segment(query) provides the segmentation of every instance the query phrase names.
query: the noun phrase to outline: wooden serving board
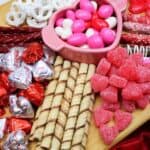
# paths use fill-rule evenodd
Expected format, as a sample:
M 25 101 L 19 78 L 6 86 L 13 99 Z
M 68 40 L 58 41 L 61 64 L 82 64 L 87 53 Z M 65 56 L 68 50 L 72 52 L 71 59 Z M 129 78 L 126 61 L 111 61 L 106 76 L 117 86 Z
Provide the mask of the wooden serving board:
M 90 126 L 88 139 L 87 146 L 87 150 L 107 150 L 111 147 L 119 142 L 130 134 L 135 130 L 141 126 L 150 119 L 150 106 L 149 104 L 145 110 L 138 110 L 133 113 L 133 119 L 132 123 L 128 126 L 128 128 L 120 133 L 116 138 L 112 144 L 112 145 L 109 146 L 104 144 L 104 143 L 99 134 L 99 132 L 97 128 L 95 127 L 93 119 L 91 121 L 91 126 Z M 5 17 L 10 7 L 11 2 L 8 3 L 2 6 L 0 6 L 0 26 L 8 26 L 5 21 Z M 95 107 L 99 105 L 101 100 L 100 101 L 100 97 L 97 97 Z M 34 145 L 32 145 L 30 149 L 33 150 L 34 150 Z

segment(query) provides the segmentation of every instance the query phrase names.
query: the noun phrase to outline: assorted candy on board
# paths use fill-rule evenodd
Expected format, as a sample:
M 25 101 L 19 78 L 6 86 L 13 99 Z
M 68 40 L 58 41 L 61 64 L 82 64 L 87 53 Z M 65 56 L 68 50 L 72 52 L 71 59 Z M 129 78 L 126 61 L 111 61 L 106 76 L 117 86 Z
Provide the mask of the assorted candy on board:
M 35 108 L 39 107 L 43 104 L 45 85 L 44 81 L 52 78 L 54 74 L 52 65 L 54 60 L 54 53 L 40 42 L 31 42 L 41 38 L 40 30 L 34 28 L 44 28 L 47 24 L 49 19 L 54 12 L 62 8 L 70 6 L 76 1 L 72 0 L 48 0 L 44 1 L 40 0 L 17 0 L 12 3 L 10 10 L 6 16 L 6 20 L 8 24 L 19 28 L 26 23 L 28 26 L 35 27 L 29 29 L 23 28 L 19 31 L 14 28 L 6 30 L 2 29 L 0 41 L 3 45 L 1 49 L 0 60 L 0 117 L 5 114 L 5 107 L 9 105 L 9 110 L 11 114 L 9 118 L 3 117 L 0 121 L 0 140 L 4 137 L 5 133 L 8 133 L 7 139 L 5 140 L 2 148 L 5 150 L 26 150 L 28 146 L 28 140 L 27 136 L 30 132 L 32 127 L 32 120 L 35 115 Z M 93 113 L 96 127 L 99 128 L 100 134 L 106 145 L 110 145 L 118 135 L 118 134 L 126 129 L 132 123 L 133 117 L 132 113 L 137 109 L 145 109 L 150 102 L 150 59 L 139 53 L 128 55 L 127 49 L 119 47 L 108 52 L 106 56 L 101 59 L 97 67 L 96 72 L 91 79 L 91 85 L 95 93 L 99 93 L 102 98 L 102 105 L 96 108 Z M 114 8 L 110 4 L 106 3 L 99 4 L 95 1 L 85 0 L 81 0 L 76 9 L 69 9 L 65 11 L 65 15 L 58 18 L 55 22 L 55 31 L 59 38 L 71 45 L 75 47 L 88 48 L 92 49 L 103 48 L 111 45 L 115 41 L 117 32 L 117 24 L 118 20 L 116 16 Z M 123 43 L 150 45 L 150 0 L 130 0 L 129 11 L 126 11 L 123 15 L 124 20 L 122 38 Z M 64 121 L 71 123 L 74 128 L 70 130 L 75 131 L 75 137 L 73 137 L 73 131 L 70 135 L 75 147 L 80 123 L 79 119 L 84 111 L 81 108 L 79 118 L 77 118 L 78 113 L 75 114 L 78 121 L 76 126 L 72 121 Z M 84 76 L 88 72 L 82 65 L 79 75 Z M 63 141 L 62 147 L 66 145 L 66 137 L 69 126 L 65 130 Z M 60 85 L 67 82 L 60 75 L 59 83 Z M 46 129 L 44 138 L 48 135 L 51 139 L 50 130 Z M 58 98 L 54 94 L 55 100 L 59 100 L 59 105 L 64 109 Z M 48 124 L 53 125 L 50 119 L 54 117 L 50 115 Z M 87 76 L 85 85 L 88 85 L 90 81 Z M 75 65 L 69 64 L 77 70 L 80 69 Z M 75 80 L 68 72 L 67 76 L 71 79 Z M 72 114 L 68 105 L 67 112 Z M 82 134 L 84 137 L 84 129 L 85 125 L 82 128 Z M 51 143 L 55 148 L 55 139 Z M 63 64 L 56 63 L 56 68 Z M 62 72 L 70 69 L 64 67 Z M 114 121 L 113 125 L 109 125 L 110 121 Z M 15 46 L 22 41 L 21 46 Z M 58 135 L 54 129 L 52 133 Z M 9 43 L 16 43 L 11 45 L 8 48 Z M 79 79 L 77 86 L 81 84 Z M 57 91 L 63 98 L 63 94 Z M 83 95 L 84 101 L 87 95 Z M 9 36 L 6 32 L 10 30 Z M 42 126 L 36 127 L 40 130 Z M 62 129 L 57 130 L 63 133 Z M 11 35 L 15 31 L 15 36 Z M 77 100 L 82 102 L 82 98 Z M 79 95 L 84 94 L 80 91 Z M 78 107 L 80 108 L 80 104 L 77 104 Z M 75 99 L 73 103 L 76 103 L 76 99 Z M 58 107 L 52 106 L 54 109 Z M 42 144 L 47 147 L 44 142 Z M 92 94 L 92 89 L 89 94 Z M 72 108 L 75 105 L 71 104 Z M 57 114 L 60 114 L 58 109 Z M 56 125 L 59 125 L 56 120 Z M 26 46 L 23 44 L 27 42 Z M 91 107 L 94 106 L 92 102 Z M 90 115 L 90 111 L 87 113 Z M 61 142 L 59 142 L 59 148 Z M 59 116 L 60 121 L 61 116 Z M 51 115 L 53 110 L 52 108 Z
M 111 45 L 114 41 L 116 37 L 116 32 L 117 20 L 115 16 L 114 11 L 112 6 L 108 4 L 104 4 L 100 5 L 97 2 L 88 0 L 80 0 L 80 3 L 75 10 L 67 10 L 65 16 L 56 20 L 55 30 L 58 36 L 69 44 L 75 46 L 79 46 L 83 48 L 102 48 L 105 46 Z

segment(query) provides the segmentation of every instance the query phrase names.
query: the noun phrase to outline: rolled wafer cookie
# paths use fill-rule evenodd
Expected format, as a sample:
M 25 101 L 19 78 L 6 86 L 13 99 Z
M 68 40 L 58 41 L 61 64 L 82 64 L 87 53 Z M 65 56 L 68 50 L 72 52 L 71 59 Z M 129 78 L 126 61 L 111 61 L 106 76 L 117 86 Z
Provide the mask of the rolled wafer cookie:
M 55 129 L 56 121 L 58 117 L 59 112 L 62 100 L 65 90 L 66 85 L 68 78 L 69 71 L 71 66 L 71 62 L 65 60 L 63 66 L 63 68 L 61 72 L 60 77 L 58 81 L 58 83 L 55 93 L 52 104 L 50 112 L 48 116 L 48 118 L 46 126 L 44 132 L 42 141 L 41 146 L 42 147 L 46 149 L 50 149 L 51 144 L 52 140 L 52 137 L 54 133 Z
M 74 130 L 75 130 L 76 122 L 79 110 L 82 97 L 84 87 L 86 78 L 87 71 L 88 69 L 88 65 L 83 63 L 80 64 L 78 79 L 77 77 L 77 82 L 74 92 L 71 104 L 71 107 L 69 111 L 67 123 L 66 124 L 64 133 L 61 147 L 61 150 L 70 150 L 71 148 L 71 144 L 73 136 Z
M 53 136 L 51 147 L 52 150 L 54 149 L 55 150 L 59 150 L 60 148 L 62 138 L 64 133 L 64 129 L 66 124 L 69 110 L 72 99 L 74 88 L 75 90 L 76 79 L 78 75 L 79 67 L 79 63 L 72 63 L 71 68 L 67 82 L 67 83 L 63 99 L 62 101 L 60 110 L 56 125 L 55 130 L 55 132 Z
M 35 129 L 31 139 L 32 141 L 35 140 L 40 141 L 42 137 L 44 131 L 44 127 L 46 124 L 48 116 L 51 106 L 54 94 L 56 89 L 57 83 L 59 81 L 57 81 L 62 68 L 63 61 L 62 57 L 58 56 L 56 59 L 56 60 L 54 64 L 54 79 L 51 80 L 49 84 L 45 93 L 45 95 L 49 95 L 47 96 L 46 96 L 41 107 L 39 114 L 38 120 L 36 122 Z
M 84 88 L 83 95 L 81 102 L 79 113 L 76 125 L 74 134 L 71 147 L 71 150 L 81 149 L 85 149 L 85 147 L 82 147 L 82 142 L 85 131 L 87 132 L 88 130 L 88 126 L 90 123 L 90 118 L 93 105 L 94 101 L 93 103 L 93 98 L 91 98 L 95 95 L 92 94 L 92 90 L 90 80 L 92 76 L 95 72 L 95 65 L 90 64 L 89 67 L 86 79 L 86 83 Z M 84 143 L 86 143 L 85 141 Z
M 37 124 L 37 120 L 38 120 L 41 109 L 41 106 L 40 106 L 37 111 L 35 117 L 34 122 L 32 126 L 31 133 L 30 131 L 30 136 L 29 140 L 32 141 L 33 141 L 33 135 L 35 131 Z

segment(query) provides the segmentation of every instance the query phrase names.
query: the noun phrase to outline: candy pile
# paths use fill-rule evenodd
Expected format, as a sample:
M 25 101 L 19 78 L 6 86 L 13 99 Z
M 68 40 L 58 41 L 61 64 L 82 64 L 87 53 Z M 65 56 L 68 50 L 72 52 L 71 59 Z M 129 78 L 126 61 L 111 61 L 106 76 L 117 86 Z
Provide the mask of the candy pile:
M 71 6 L 71 4 L 75 1 L 71 0 L 34 0 L 27 0 L 25 1 L 21 0 L 17 0 L 13 2 L 9 12 L 6 17 L 6 20 L 8 24 L 14 26 L 18 26 L 22 25 L 26 22 L 29 26 L 37 28 L 41 28 L 47 25 L 47 22 L 49 18 L 50 18 L 54 11 L 58 10 L 59 9 L 67 6 Z
M 64 40 L 69 44 L 75 46 L 85 48 L 102 48 L 106 46 L 110 45 L 114 42 L 116 35 L 116 33 L 115 28 L 117 24 L 117 20 L 115 16 L 112 15 L 114 15 L 114 11 L 112 6 L 108 4 L 104 4 L 98 5 L 98 3 L 94 1 L 86 0 L 80 0 L 79 6 L 74 10 L 67 10 L 65 15 L 63 18 L 59 18 L 56 20 L 55 31 L 60 38 Z
M 95 93 L 100 92 L 100 96 L 102 97 L 103 101 L 102 106 L 98 108 L 94 111 L 94 115 L 96 126 L 100 128 L 100 133 L 104 140 L 105 144 L 110 144 L 118 134 L 120 130 L 121 131 L 128 127 L 131 122 L 132 118 L 132 112 L 137 108 L 143 109 L 149 104 L 150 100 L 150 69 L 148 64 L 150 64 L 150 60 L 144 59 L 140 53 L 134 54 L 129 56 L 126 49 L 119 47 L 107 53 L 107 58 L 101 59 L 98 65 L 96 72 L 91 79 L 91 84 Z M 115 119 L 115 125 L 111 127 L 107 126 L 106 122 L 107 123 L 112 120 L 113 114 Z
M 4 150 L 12 148 L 8 148 L 9 144 L 11 145 L 13 141 L 9 141 L 14 134 L 18 134 L 21 136 L 24 133 L 19 133 L 23 131 L 26 133 L 29 133 L 31 129 L 32 125 L 31 121 L 34 117 L 34 110 L 33 106 L 36 107 L 41 105 L 43 101 L 44 97 L 44 81 L 51 78 L 53 74 L 53 70 L 51 64 L 53 63 L 54 55 L 48 48 L 39 43 L 35 42 L 36 43 L 31 43 L 26 47 L 14 47 L 9 50 L 9 52 L 0 54 L 0 66 L 1 70 L 0 75 L 0 116 L 3 116 L 5 113 L 5 107 L 8 106 L 12 117 L 5 119 L 7 118 L 0 119 L 0 138 L 3 138 L 5 131 L 11 132 L 16 131 L 15 133 L 11 133 L 6 142 L 7 143 L 4 147 Z M 19 136 L 17 139 L 22 141 Z M 22 130 L 20 132 L 17 130 Z

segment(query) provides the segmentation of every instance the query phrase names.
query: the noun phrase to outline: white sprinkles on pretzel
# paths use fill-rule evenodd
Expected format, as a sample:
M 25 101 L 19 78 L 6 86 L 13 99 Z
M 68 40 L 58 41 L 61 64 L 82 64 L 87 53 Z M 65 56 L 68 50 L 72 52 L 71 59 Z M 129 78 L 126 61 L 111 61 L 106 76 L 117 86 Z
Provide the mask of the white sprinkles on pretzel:
M 74 1 L 75 0 L 25 0 L 27 1 L 21 0 L 17 0 L 12 3 L 10 10 L 7 15 L 6 18 L 7 23 L 10 25 L 15 26 L 19 26 L 25 23 L 27 23 L 29 26 L 37 28 L 41 28 L 47 25 L 48 19 L 50 18 L 54 11 L 55 11 L 59 9 L 64 7 L 71 6 Z

